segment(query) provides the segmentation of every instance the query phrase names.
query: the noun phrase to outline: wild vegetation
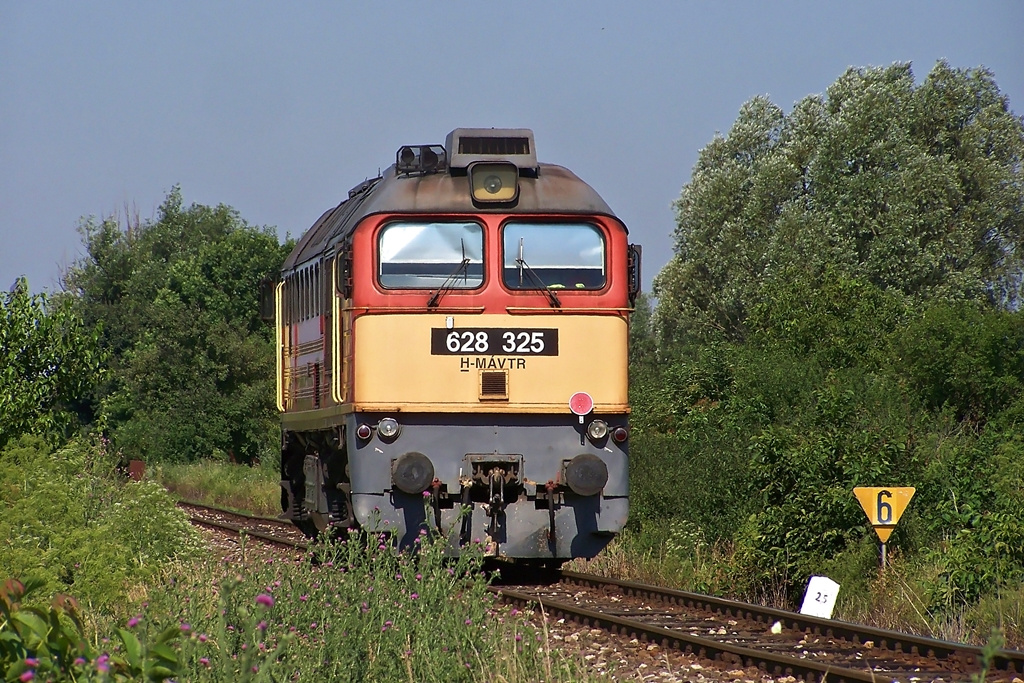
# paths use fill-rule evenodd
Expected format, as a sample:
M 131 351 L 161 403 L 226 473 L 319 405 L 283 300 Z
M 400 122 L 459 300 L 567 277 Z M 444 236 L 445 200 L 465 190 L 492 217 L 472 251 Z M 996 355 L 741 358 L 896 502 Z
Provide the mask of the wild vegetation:
M 1020 311 L 1024 265 L 1024 126 L 985 70 L 956 70 L 942 62 L 917 86 L 908 65 L 849 71 L 824 94 L 799 101 L 788 116 L 763 97 L 746 103 L 731 131 L 708 144 L 679 200 L 676 256 L 656 279 L 657 306 L 642 308 L 632 331 L 633 426 L 632 528 L 640 551 L 675 555 L 696 587 L 795 604 L 809 575 L 823 573 L 843 583 L 840 609 L 858 616 L 899 584 L 905 621 L 925 630 L 955 619 L 967 620 L 958 636 L 994 623 L 1016 631 L 1016 643 L 1024 643 L 1019 605 L 1004 612 L 1013 623 L 999 622 L 990 605 L 1020 592 L 1024 562 L 1024 314 Z M 918 491 L 890 541 L 897 557 L 891 575 L 878 579 L 878 542 L 852 493 L 854 486 L 914 486 Z
M 100 329 L 100 347 L 109 357 L 104 378 L 94 385 L 86 403 L 90 415 L 124 454 L 154 462 L 187 462 L 213 457 L 248 463 L 275 453 L 276 416 L 272 397 L 274 372 L 271 330 L 258 317 L 257 292 L 261 279 L 276 272 L 291 248 L 291 243 L 280 244 L 272 229 L 251 227 L 230 207 L 185 206 L 179 189 L 175 187 L 160 207 L 155 220 L 120 223 L 114 218 L 84 221 L 81 230 L 87 255 L 69 269 L 64 278 L 70 304 L 88 328 Z
M 788 114 L 761 96 L 744 105 L 732 129 L 709 142 L 677 202 L 676 255 L 656 279 L 654 297 L 639 300 L 631 329 L 632 507 L 628 533 L 589 568 L 794 607 L 810 574 L 827 574 L 842 584 L 838 616 L 959 639 L 985 640 L 995 625 L 1011 646 L 1024 647 L 1024 166 L 1024 126 L 985 69 L 959 70 L 941 62 L 918 84 L 908 65 L 847 71 L 825 94 L 800 100 Z M 331 546 L 319 565 L 249 562 L 245 572 L 208 560 L 167 492 L 150 482 L 126 482 L 118 470 L 131 458 L 143 459 L 175 491 L 202 491 L 236 507 L 255 508 L 252 497 L 275 499 L 276 449 L 271 332 L 257 318 L 257 289 L 288 252 L 269 229 L 249 226 L 229 207 L 186 206 L 175 188 L 152 221 L 89 220 L 81 226 L 87 255 L 66 273 L 67 291 L 57 296 L 31 295 L 25 282 L 0 297 L 0 533 L 0 577 L 15 577 L 0 590 L 0 668 L 7 680 L 70 676 L 77 680 L 286 678 L 294 671 L 384 679 L 573 679 L 574 666 L 546 652 L 525 623 L 484 600 L 469 557 L 450 575 L 425 536 L 419 560 L 376 546 Z M 918 491 L 890 541 L 890 567 L 878 573 L 878 542 L 851 491 L 861 485 L 914 486 Z

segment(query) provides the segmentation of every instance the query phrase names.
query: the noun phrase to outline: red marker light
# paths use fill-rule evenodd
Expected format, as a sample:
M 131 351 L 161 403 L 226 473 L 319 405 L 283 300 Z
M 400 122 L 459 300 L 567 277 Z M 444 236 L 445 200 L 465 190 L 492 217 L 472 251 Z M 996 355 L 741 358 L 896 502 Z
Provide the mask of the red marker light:
M 574 414 L 582 418 L 592 412 L 594 407 L 594 402 L 591 396 L 585 392 L 578 392 L 573 394 L 569 401 L 569 408 Z
M 359 424 L 356 430 L 356 433 L 359 438 L 364 440 L 369 439 L 372 433 L 371 429 L 368 425 L 364 424 Z

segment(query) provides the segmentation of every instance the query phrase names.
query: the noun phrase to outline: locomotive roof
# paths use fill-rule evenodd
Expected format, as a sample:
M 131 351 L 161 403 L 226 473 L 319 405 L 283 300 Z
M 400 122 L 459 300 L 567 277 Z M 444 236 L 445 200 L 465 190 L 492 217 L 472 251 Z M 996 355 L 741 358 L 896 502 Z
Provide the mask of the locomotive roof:
M 541 163 L 537 165 L 536 177 L 520 176 L 518 201 L 514 207 L 482 208 L 472 202 L 468 175 L 454 175 L 448 172 L 398 175 L 394 164 L 381 177 L 365 181 L 351 190 L 348 198 L 336 207 L 325 212 L 302 237 L 282 266 L 285 271 L 311 259 L 351 233 L 359 222 L 367 216 L 384 213 L 431 214 L 474 214 L 487 213 L 540 214 L 600 214 L 614 217 L 612 210 L 591 187 L 566 168 L 557 165 Z

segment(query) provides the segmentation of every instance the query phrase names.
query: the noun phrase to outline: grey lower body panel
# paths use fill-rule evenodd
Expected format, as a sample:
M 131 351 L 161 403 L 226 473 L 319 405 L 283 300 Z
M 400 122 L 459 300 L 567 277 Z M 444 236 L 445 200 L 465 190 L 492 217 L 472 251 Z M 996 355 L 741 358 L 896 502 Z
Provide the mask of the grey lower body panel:
M 446 536 L 453 554 L 469 543 L 483 543 L 488 554 L 515 558 L 560 559 L 595 556 L 624 527 L 628 513 L 628 453 L 625 445 L 606 438 L 596 443 L 586 436 L 585 426 L 595 417 L 606 421 L 610 427 L 627 426 L 627 415 L 590 416 L 582 425 L 575 415 L 353 414 L 346 416 L 346 439 L 354 518 L 364 530 L 392 532 L 402 544 L 412 544 L 423 529 Z M 566 484 L 565 467 L 572 459 L 585 454 L 597 457 L 607 470 L 607 480 L 598 494 L 578 495 Z M 404 492 L 394 485 L 393 470 L 398 459 L 409 452 L 425 455 L 433 472 L 432 486 L 421 492 Z M 384 416 L 398 420 L 401 429 L 393 439 L 382 438 L 375 426 Z M 501 468 L 508 476 L 497 484 L 481 479 L 481 473 Z M 362 423 L 374 428 L 369 439 L 359 439 L 356 427 Z

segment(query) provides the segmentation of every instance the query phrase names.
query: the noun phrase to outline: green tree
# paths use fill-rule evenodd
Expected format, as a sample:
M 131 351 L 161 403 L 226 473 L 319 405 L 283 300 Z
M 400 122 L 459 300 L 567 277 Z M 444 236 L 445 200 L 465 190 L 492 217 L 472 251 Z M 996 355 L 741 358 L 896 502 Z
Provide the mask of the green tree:
M 13 438 L 23 434 L 32 433 L 56 439 L 64 436 L 77 422 L 76 408 L 86 394 L 100 371 L 102 356 L 98 349 L 97 332 L 86 327 L 67 300 L 50 298 L 43 294 L 30 295 L 27 282 L 20 278 L 11 291 L 0 296 L 0 449 Z
M 113 219 L 86 222 L 81 229 L 88 255 L 69 270 L 65 281 L 86 321 L 103 323 L 103 344 L 112 354 L 110 378 L 98 391 L 95 409 L 107 419 L 115 445 L 136 457 L 154 460 L 190 460 L 222 453 L 247 462 L 272 449 L 274 429 L 272 331 L 258 318 L 258 282 L 279 268 L 291 246 L 279 244 L 273 229 L 250 227 L 233 209 L 223 206 L 184 205 L 177 187 L 168 195 L 155 220 L 123 228 Z
M 939 61 L 921 85 L 916 85 L 909 64 L 846 71 L 823 95 L 807 96 L 788 115 L 762 96 L 745 103 L 727 136 L 718 135 L 701 151 L 691 179 L 677 202 L 676 255 L 655 281 L 658 326 L 663 340 L 716 337 L 744 339 L 751 308 L 764 301 L 767 287 L 779 287 L 774 281 L 795 275 L 815 282 L 829 268 L 839 277 L 864 282 L 913 300 L 974 300 L 1010 309 L 1021 304 L 1024 252 L 1024 122 L 1011 112 L 991 73 L 984 69 L 959 70 Z

